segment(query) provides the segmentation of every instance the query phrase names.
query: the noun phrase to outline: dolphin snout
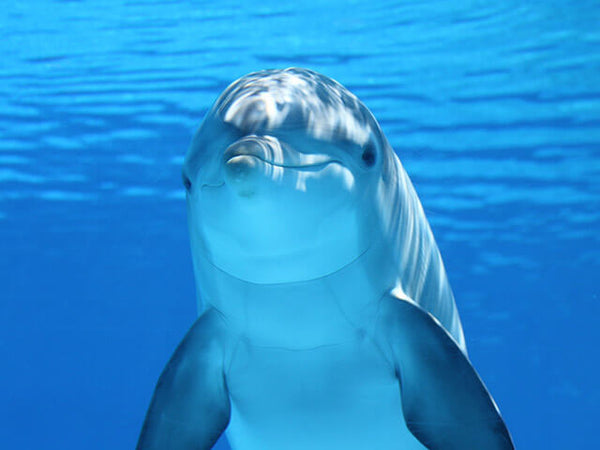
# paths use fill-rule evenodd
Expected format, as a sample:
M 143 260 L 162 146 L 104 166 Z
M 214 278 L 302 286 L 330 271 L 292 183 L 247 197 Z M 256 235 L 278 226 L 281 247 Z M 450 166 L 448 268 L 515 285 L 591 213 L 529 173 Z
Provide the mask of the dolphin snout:
M 251 197 L 256 193 L 261 185 L 270 182 L 280 183 L 287 177 L 293 189 L 305 190 L 306 179 L 319 177 L 318 173 L 332 163 L 340 163 L 330 155 L 322 153 L 306 153 L 297 149 L 273 136 L 265 135 L 250 135 L 239 140 L 227 147 L 223 154 L 222 162 L 224 171 L 225 183 L 234 189 L 240 196 Z
M 268 162 L 271 158 L 272 150 L 271 151 L 269 143 L 267 139 L 256 136 L 248 136 L 237 141 L 230 145 L 225 151 L 223 157 L 224 163 L 227 163 L 230 159 L 242 156 L 249 156 L 254 157 Z
M 225 151 L 223 155 L 223 163 L 225 178 L 225 182 L 237 192 L 240 196 L 247 197 L 254 195 L 261 172 L 264 171 L 264 163 L 269 162 L 273 160 L 273 152 L 269 143 L 265 138 L 254 136 L 250 136 L 239 140 L 229 146 Z

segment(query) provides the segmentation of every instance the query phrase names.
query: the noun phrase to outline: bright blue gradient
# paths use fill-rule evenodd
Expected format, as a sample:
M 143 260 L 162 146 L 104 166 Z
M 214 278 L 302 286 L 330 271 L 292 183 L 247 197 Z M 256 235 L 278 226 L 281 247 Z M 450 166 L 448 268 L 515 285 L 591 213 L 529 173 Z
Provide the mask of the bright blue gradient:
M 195 294 L 180 173 L 184 153 L 200 120 L 230 79 L 268 67 L 306 66 L 335 78 L 360 97 L 378 119 L 416 187 L 442 253 L 463 322 L 470 357 L 498 403 L 519 449 L 587 448 L 597 434 L 594 423 L 600 391 L 597 384 L 598 298 L 600 207 L 600 72 L 599 35 L 600 7 L 593 1 L 505 2 L 326 2 L 306 2 L 290 8 L 273 1 L 240 3 L 126 2 L 61 2 L 37 1 L 4 3 L 0 11 L 0 77 L 0 341 L 3 357 L 0 441 L 7 448 L 133 448 L 156 379 L 169 356 L 196 315 Z

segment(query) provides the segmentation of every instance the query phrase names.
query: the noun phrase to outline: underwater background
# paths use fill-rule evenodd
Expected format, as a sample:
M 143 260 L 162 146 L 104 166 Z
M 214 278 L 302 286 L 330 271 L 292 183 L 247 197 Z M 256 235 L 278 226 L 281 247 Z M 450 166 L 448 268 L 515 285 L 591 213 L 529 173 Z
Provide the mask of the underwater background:
M 305 66 L 334 78 L 358 95 L 376 116 L 416 186 L 440 248 L 462 317 L 470 358 L 496 400 L 519 449 L 589 449 L 598 441 L 600 345 L 600 3 L 592 0 L 500 1 L 485 0 L 244 2 L 6 0 L 0 8 L 0 424 L 0 447 L 8 449 L 133 449 L 155 384 L 168 358 L 197 315 L 180 165 L 194 132 L 213 101 L 231 81 L 253 70 Z

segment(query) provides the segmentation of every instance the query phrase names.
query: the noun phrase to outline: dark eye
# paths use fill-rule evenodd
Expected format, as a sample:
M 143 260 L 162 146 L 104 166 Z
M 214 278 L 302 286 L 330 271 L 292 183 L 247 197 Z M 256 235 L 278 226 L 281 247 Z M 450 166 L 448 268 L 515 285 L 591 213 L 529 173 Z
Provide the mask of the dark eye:
M 188 192 L 191 190 L 192 184 L 188 176 L 184 173 L 182 173 L 182 181 L 185 188 Z
M 371 167 L 375 164 L 376 160 L 376 157 L 374 145 L 370 142 L 364 149 L 361 157 L 363 162 L 367 167 Z

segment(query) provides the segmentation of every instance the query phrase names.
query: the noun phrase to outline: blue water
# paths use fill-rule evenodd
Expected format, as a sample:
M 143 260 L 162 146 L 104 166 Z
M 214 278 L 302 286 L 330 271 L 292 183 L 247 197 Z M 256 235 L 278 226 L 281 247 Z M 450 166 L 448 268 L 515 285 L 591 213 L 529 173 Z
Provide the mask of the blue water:
M 594 1 L 325 1 L 305 1 L 289 7 L 278 1 L 245 2 L 107 1 L 6 1 L 0 9 L 0 443 L 2 448 L 133 449 L 158 374 L 195 316 L 195 298 L 180 167 L 192 134 L 209 106 L 227 83 L 250 71 L 291 66 L 305 66 L 335 78 L 359 96 L 374 113 L 416 185 L 443 255 L 463 322 L 470 357 L 498 403 L 519 449 L 588 449 L 596 442 L 599 411 L 600 211 L 600 5 Z

